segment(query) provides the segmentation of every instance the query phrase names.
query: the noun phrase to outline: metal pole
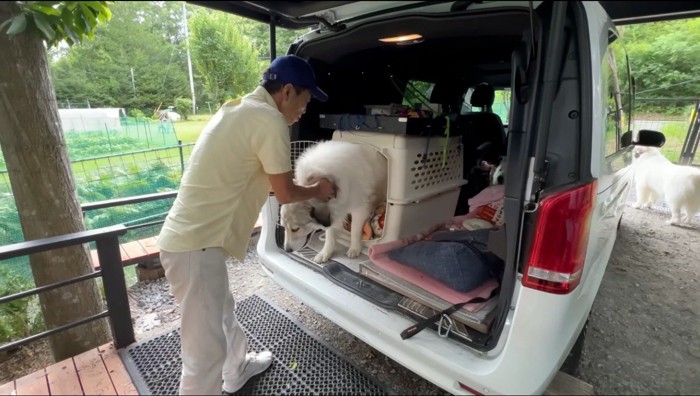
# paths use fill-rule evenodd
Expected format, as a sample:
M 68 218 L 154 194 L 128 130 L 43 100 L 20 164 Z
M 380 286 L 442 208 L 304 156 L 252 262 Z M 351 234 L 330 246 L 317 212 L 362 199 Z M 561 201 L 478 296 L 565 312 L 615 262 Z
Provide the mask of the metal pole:
M 681 153 L 679 163 L 683 165 L 692 165 L 700 139 L 700 101 L 695 103 L 694 109 Z
M 269 33 L 270 31 L 270 59 L 271 63 L 275 58 L 276 60 L 276 28 L 272 21 L 271 21 L 269 27 L 270 25 Z
M 186 4 L 187 3 L 183 2 L 183 16 L 185 33 L 186 43 L 186 48 L 188 65 L 190 85 L 192 98 L 192 115 L 196 114 L 196 102 L 194 86 L 193 77 L 192 66 L 190 54 L 189 41 L 188 27 L 186 9 Z
M 119 349 L 127 346 L 135 341 L 134 331 L 132 323 L 127 291 L 123 268 L 121 261 L 121 257 L 118 236 L 114 236 L 104 239 L 100 239 L 96 241 L 98 257 L 101 267 L 107 305 L 109 314 L 110 326 L 112 331 L 115 347 Z
M 180 159 L 181 165 L 181 171 L 183 174 L 185 169 L 184 158 L 183 149 L 181 140 L 178 140 L 178 146 Z
M 133 90 L 134 98 L 136 95 L 135 84 L 134 75 L 134 71 L 133 67 L 129 70 L 131 70 L 132 90 Z

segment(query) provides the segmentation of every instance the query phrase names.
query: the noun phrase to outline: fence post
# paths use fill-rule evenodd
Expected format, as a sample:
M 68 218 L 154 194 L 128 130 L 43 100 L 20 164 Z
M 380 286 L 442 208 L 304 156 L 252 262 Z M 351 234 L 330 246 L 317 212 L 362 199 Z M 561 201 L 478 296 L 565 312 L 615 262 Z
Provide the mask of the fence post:
M 113 148 L 112 150 L 111 140 L 109 134 L 109 130 L 107 125 L 105 122 L 105 127 L 106 135 L 108 140 L 108 144 L 110 148 L 110 153 L 113 154 Z
M 698 144 L 700 141 L 700 101 L 696 101 L 693 113 L 682 149 L 679 163 L 683 165 L 692 165 L 697 150 Z
M 135 341 L 134 331 L 131 316 L 126 286 L 122 264 L 118 236 L 115 235 L 104 239 L 99 239 L 96 241 L 98 257 L 101 268 L 107 306 L 109 313 L 110 325 L 116 349 L 117 348 L 122 348 L 127 346 Z
M 180 140 L 178 140 L 178 146 L 181 164 L 181 172 L 184 173 L 185 166 L 184 165 L 184 157 L 183 152 L 182 141 Z
M 147 146 L 150 150 L 151 147 L 150 140 L 150 130 L 149 125 L 148 123 L 144 121 L 144 134 L 146 138 L 147 144 Z

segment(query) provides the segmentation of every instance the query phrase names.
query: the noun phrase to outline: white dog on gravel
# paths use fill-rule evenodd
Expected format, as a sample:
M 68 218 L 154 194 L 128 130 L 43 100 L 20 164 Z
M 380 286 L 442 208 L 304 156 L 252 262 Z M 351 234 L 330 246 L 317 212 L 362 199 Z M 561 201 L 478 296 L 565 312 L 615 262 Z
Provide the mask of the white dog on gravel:
M 635 173 L 634 180 L 636 191 L 637 201 L 631 206 L 635 208 L 650 207 L 653 202 L 665 201 L 671 210 L 672 215 L 667 224 L 679 225 L 683 223 L 689 223 L 696 213 L 700 212 L 700 169 L 689 166 L 676 165 L 667 159 L 658 148 L 650 147 L 636 146 L 633 151 L 635 159 L 633 168 Z
M 337 141 L 326 141 L 315 145 L 305 151 L 296 161 L 295 180 L 299 185 L 312 185 L 322 178 L 326 178 L 338 187 L 336 197 L 327 202 L 314 200 L 282 205 L 280 222 L 285 229 L 284 249 L 289 252 L 296 251 L 304 247 L 310 233 L 319 229 L 325 229 L 325 241 L 323 247 L 313 260 L 319 263 L 328 261 L 333 254 L 338 230 L 343 230 L 343 222 L 347 214 L 351 215 L 350 247 L 347 252 L 347 257 L 354 258 L 359 256 L 362 250 L 362 231 L 364 223 L 368 220 L 377 205 L 386 201 L 387 179 L 387 161 L 377 150 L 360 144 Z

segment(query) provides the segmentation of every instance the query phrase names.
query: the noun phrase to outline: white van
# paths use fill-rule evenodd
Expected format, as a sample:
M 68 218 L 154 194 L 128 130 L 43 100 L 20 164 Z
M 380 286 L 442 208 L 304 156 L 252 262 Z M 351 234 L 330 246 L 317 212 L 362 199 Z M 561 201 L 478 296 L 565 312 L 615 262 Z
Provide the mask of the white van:
M 300 123 L 291 128 L 294 156 L 317 140 L 342 139 L 375 147 L 389 162 L 388 198 L 381 237 L 366 239 L 362 257 L 349 260 L 341 249 L 328 263 L 318 264 L 312 260 L 322 242 L 319 234 L 313 234 L 304 250 L 287 253 L 283 248 L 284 230 L 279 224 L 279 204 L 272 195 L 264 208 L 258 254 L 269 275 L 299 299 L 363 341 L 444 390 L 454 394 L 541 394 L 561 368 L 573 371 L 580 355 L 587 320 L 613 248 L 631 180 L 631 147 L 635 144 L 661 146 L 665 138 L 658 131 L 630 132 L 635 89 L 626 54 L 614 24 L 599 2 L 475 2 L 471 1 L 429 2 L 333 2 L 212 2 L 205 5 L 285 27 L 319 26 L 294 42 L 288 52 L 308 59 L 315 69 L 319 85 L 331 97 L 327 103 L 312 101 Z M 408 277 L 369 258 L 371 248 L 415 235 L 470 212 L 469 201 L 490 185 L 487 175 L 478 168 L 482 160 L 504 165 L 503 224 L 489 233 L 488 250 L 501 260 L 503 268 L 481 303 L 456 307 L 458 293 L 434 282 Z M 681 11 L 662 8 L 663 2 L 638 2 L 626 17 L 647 17 L 653 13 Z M 419 323 L 427 327 L 409 337 L 404 331 Z M 625 11 L 623 2 L 605 2 L 616 12 Z

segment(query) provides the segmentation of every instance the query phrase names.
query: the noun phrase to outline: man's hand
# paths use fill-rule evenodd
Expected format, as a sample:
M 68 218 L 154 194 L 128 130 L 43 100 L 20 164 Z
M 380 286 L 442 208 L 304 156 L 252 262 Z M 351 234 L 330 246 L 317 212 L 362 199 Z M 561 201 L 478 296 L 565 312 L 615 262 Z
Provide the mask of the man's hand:
M 317 198 L 322 199 L 320 200 L 327 201 L 336 197 L 337 191 L 337 186 L 325 178 L 321 178 L 317 185 L 318 190 L 318 194 Z
M 333 183 L 326 179 L 322 178 L 315 184 L 311 186 L 300 186 L 295 184 L 293 180 L 293 175 L 291 171 L 283 174 L 268 175 L 271 186 L 277 199 L 280 204 L 284 204 L 303 201 L 316 198 L 326 201 L 330 200 L 336 196 L 337 188 Z

